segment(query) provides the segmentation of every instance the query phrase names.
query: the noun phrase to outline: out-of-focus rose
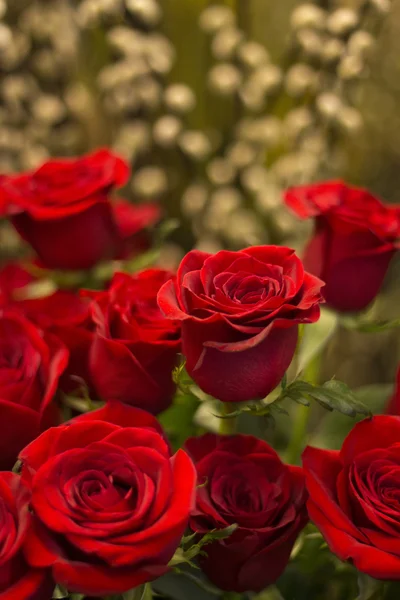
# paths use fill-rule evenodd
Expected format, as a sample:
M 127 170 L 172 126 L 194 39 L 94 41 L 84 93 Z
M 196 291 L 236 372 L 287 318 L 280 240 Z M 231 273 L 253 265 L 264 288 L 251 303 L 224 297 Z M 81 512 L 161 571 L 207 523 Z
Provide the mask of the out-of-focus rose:
M 90 317 L 89 300 L 72 291 L 59 290 L 47 296 L 23 300 L 15 304 L 13 309 L 18 310 L 43 329 L 56 335 L 65 345 L 69 352 L 69 358 L 67 366 L 60 379 L 59 386 L 65 393 L 77 393 L 84 384 L 93 398 L 94 394 L 89 368 L 89 358 L 90 350 L 93 339 L 93 324 Z
M 400 417 L 388 416 L 376 416 L 358 423 L 346 438 L 340 451 L 322 450 L 308 446 L 303 454 L 303 463 L 309 495 L 308 508 L 310 518 L 321 531 L 331 550 L 343 561 L 351 561 L 357 569 L 376 579 L 400 580 Z
M 195 494 L 196 476 L 194 466 L 185 452 L 180 450 L 172 457 L 158 422 L 149 413 L 120 403 L 109 403 L 105 408 L 86 414 L 64 425 L 48 430 L 21 452 L 22 477 L 32 488 L 33 525 L 25 548 L 28 562 L 35 567 L 51 567 L 55 580 L 72 591 L 99 597 L 123 592 L 152 580 L 165 573 L 187 525 Z
M 11 304 L 18 298 L 18 294 L 28 285 L 34 281 L 33 275 L 17 262 L 9 262 L 0 269 L 0 307 L 3 308 Z
M 287 191 L 285 198 L 286 204 L 302 218 L 315 218 L 315 228 L 313 236 L 306 249 L 304 259 L 305 268 L 325 281 L 326 285 L 323 289 L 324 298 L 331 307 L 340 311 L 358 311 L 364 309 L 374 300 L 380 289 L 390 262 L 400 245 L 400 207 L 386 206 L 366 190 L 356 188 L 339 181 L 334 181 L 292 188 Z
M 223 529 L 236 523 L 238 527 L 228 539 L 213 542 L 206 546 L 207 557 L 200 560 L 202 568 L 213 583 L 224 590 L 239 592 L 253 591 L 259 592 L 278 579 L 287 564 L 295 541 L 308 519 L 305 505 L 306 497 L 302 468 L 283 464 L 277 454 L 267 443 L 252 436 L 236 435 L 228 437 L 208 434 L 201 437 L 188 439 L 186 447 L 196 466 L 199 482 L 196 505 L 189 524 L 193 530 L 202 534 L 214 529 Z
M 28 530 L 31 524 L 31 516 L 29 510 L 29 504 L 31 496 L 30 490 L 23 484 L 19 476 L 10 472 L 0 472 L 0 600 L 51 600 L 55 586 L 49 570 L 31 568 L 24 559 L 23 548 Z
M 116 258 L 123 259 L 133 256 L 149 249 L 151 245 L 151 241 L 150 230 L 161 220 L 161 210 L 159 205 L 155 203 L 139 204 L 133 204 L 123 199 L 119 199 L 114 203 L 113 210 L 117 225 L 121 242 L 121 248 Z
M 95 324 L 95 333 L 90 353 L 90 372 L 92 381 L 100 397 L 106 400 L 119 400 L 144 409 L 156 414 L 168 407 L 175 390 L 172 374 L 180 347 L 180 327 L 178 323 L 165 318 L 157 305 L 157 294 L 161 286 L 172 278 L 172 273 L 159 269 L 148 269 L 132 276 L 121 273 L 115 275 L 107 291 L 90 293 L 92 300 L 92 318 Z
M 123 160 L 106 149 L 104 149 L 78 159 L 63 159 L 49 160 L 36 171 L 5 177 L 0 180 L 0 193 L 4 198 L 6 211 L 20 235 L 31 245 L 45 266 L 54 269 L 87 269 L 93 267 L 99 261 L 113 258 L 122 250 L 121 241 L 109 196 L 113 189 L 125 184 L 129 175 L 128 166 Z
M 188 253 L 181 262 L 176 281 L 168 281 L 161 289 L 158 296 L 159 306 L 167 317 L 182 321 L 182 344 L 188 372 L 202 390 L 220 400 L 228 402 L 238 402 L 264 398 L 277 386 L 291 362 L 297 343 L 299 323 L 311 323 L 317 321 L 320 313 L 319 304 L 322 300 L 320 289 L 323 284 L 319 279 L 305 272 L 301 261 L 290 248 L 276 246 L 257 246 L 237 252 L 223 251 L 213 255 L 194 250 Z
M 12 469 L 19 451 L 42 431 L 58 422 L 58 410 L 53 400 L 60 378 L 66 367 L 68 360 L 68 351 L 62 342 L 51 333 L 44 332 L 19 313 L 6 311 L 0 314 L 0 463 L 0 469 Z

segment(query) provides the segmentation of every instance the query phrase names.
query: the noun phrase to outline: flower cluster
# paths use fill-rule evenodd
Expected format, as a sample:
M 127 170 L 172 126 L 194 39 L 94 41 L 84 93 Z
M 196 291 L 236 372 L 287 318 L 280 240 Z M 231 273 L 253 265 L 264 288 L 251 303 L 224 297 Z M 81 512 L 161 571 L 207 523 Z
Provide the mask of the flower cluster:
M 0 424 L 0 548 L 0 600 L 50 600 L 57 585 L 73 594 L 100 598 L 124 593 L 159 578 L 181 561 L 196 564 L 217 588 L 235 593 L 260 592 L 278 580 L 288 564 L 295 542 L 310 519 L 318 526 L 334 554 L 375 578 L 400 579 L 399 441 L 400 421 L 398 416 L 379 416 L 357 424 L 339 451 L 305 448 L 302 467 L 286 463 L 264 439 L 235 431 L 186 436 L 184 445 L 175 452 L 156 416 L 187 397 L 212 397 L 230 420 L 231 407 L 266 414 L 277 398 L 272 393 L 279 387 L 290 397 L 290 369 L 304 326 L 318 322 L 323 301 L 339 312 L 362 310 L 377 296 L 390 262 L 399 247 L 400 209 L 386 207 L 369 193 L 336 182 L 289 189 L 285 201 L 302 217 L 316 217 L 316 228 L 302 261 L 290 247 L 254 246 L 237 252 L 221 251 L 213 255 L 193 249 L 183 259 L 176 274 L 155 266 L 135 271 L 130 259 L 151 245 L 148 229 L 160 218 L 158 205 L 135 206 L 112 198 L 112 189 L 125 183 L 129 172 L 123 160 L 104 149 L 79 160 L 52 160 L 33 173 L 3 177 L 0 182 L 1 211 L 35 253 L 23 264 L 10 262 L 0 269 Z M 101 261 L 114 266 L 99 290 L 92 287 L 91 272 Z M 88 285 L 63 289 L 58 274 L 79 270 Z M 399 386 L 387 412 L 399 415 Z M 297 400 L 303 403 L 313 386 L 305 381 Z M 184 367 L 190 379 L 184 390 L 178 375 Z M 43 274 L 54 286 L 42 292 Z M 322 389 L 334 398 L 339 394 L 331 387 Z

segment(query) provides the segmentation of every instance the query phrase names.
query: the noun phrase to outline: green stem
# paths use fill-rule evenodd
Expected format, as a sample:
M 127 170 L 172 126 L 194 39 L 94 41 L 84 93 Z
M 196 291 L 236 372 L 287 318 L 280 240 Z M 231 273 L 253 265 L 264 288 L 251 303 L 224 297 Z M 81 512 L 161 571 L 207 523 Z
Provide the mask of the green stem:
M 223 416 L 225 417 L 220 419 L 220 426 L 219 433 L 222 435 L 232 435 L 236 433 L 237 425 L 237 417 L 229 417 Z M 221 411 L 223 415 L 228 415 L 234 412 L 237 408 L 235 404 L 229 403 L 221 403 Z
M 305 446 L 308 424 L 311 412 L 310 407 L 304 406 L 299 404 L 295 413 L 294 422 L 290 441 L 286 455 L 286 462 L 290 464 L 298 464 L 302 452 Z
M 308 425 L 310 418 L 312 405 L 308 407 L 303 405 L 299 404 L 295 412 L 293 428 L 291 438 L 287 449 L 286 460 L 289 464 L 299 464 L 302 452 L 306 445 L 308 435 Z M 304 372 L 304 380 L 315 384 L 318 382 L 321 359 L 321 355 L 317 355 L 307 366 Z

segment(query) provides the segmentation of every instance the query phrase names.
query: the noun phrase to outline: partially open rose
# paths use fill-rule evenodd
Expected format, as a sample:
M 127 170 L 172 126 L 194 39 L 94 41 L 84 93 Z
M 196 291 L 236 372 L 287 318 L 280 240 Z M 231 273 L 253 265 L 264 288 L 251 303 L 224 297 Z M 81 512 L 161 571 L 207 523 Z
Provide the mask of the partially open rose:
M 206 546 L 207 557 L 201 558 L 201 566 L 212 582 L 222 589 L 235 592 L 261 591 L 277 579 L 287 565 L 292 548 L 299 533 L 307 522 L 306 493 L 302 468 L 283 464 L 277 454 L 267 443 L 252 436 L 238 435 L 226 437 L 207 434 L 198 438 L 190 438 L 185 446 L 195 463 L 200 485 L 197 491 L 197 499 L 190 523 L 192 529 L 202 534 L 214 529 L 223 529 L 236 523 L 237 528 L 229 538 L 214 542 Z
M 305 251 L 304 262 L 306 269 L 327 283 L 323 290 L 323 295 L 330 306 L 340 311 L 358 311 L 366 308 L 378 294 L 390 262 L 400 245 L 400 207 L 385 206 L 381 201 L 365 190 L 349 186 L 339 180 L 292 188 L 287 191 L 285 199 L 287 204 L 302 218 L 315 218 L 315 228 L 313 236 Z
M 12 469 L 19 451 L 42 431 L 58 422 L 58 409 L 53 400 L 59 384 L 59 380 L 65 369 L 68 361 L 68 351 L 62 342 L 51 333 L 44 332 L 19 313 L 8 311 L 0 313 L 0 469 Z
M 199 386 L 207 393 L 223 401 L 237 402 L 263 398 L 275 388 L 281 380 L 293 357 L 297 342 L 299 323 L 309 323 L 317 321 L 320 313 L 319 304 L 322 300 L 320 289 L 323 284 L 320 280 L 305 272 L 301 261 L 290 248 L 273 246 L 257 246 L 237 252 L 222 251 L 212 255 L 195 250 L 188 253 L 181 262 L 176 281 L 168 281 L 161 289 L 158 296 L 159 306 L 168 318 L 182 321 L 182 342 L 187 371 Z
M 91 378 L 99 396 L 105 400 L 119 400 L 157 414 L 169 406 L 175 390 L 172 374 L 180 348 L 180 324 L 165 318 L 157 304 L 157 294 L 161 286 L 173 277 L 171 273 L 160 269 L 148 269 L 131 276 L 120 272 L 115 275 L 107 291 L 89 293 L 93 301 L 91 307 L 94 330 L 93 341 L 90 352 L 89 367 Z
M 0 472 L 0 600 L 51 600 L 55 586 L 49 569 L 32 568 L 27 563 L 23 552 L 23 548 L 31 523 L 31 517 L 29 507 L 31 496 L 30 490 L 25 486 L 18 475 L 10 472 Z

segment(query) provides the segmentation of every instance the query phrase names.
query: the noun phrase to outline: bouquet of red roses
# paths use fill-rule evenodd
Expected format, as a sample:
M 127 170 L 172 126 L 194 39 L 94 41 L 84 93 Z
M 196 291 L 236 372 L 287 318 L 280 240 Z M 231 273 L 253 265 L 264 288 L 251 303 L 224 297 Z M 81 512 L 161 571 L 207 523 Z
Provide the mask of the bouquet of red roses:
M 319 372 L 321 354 L 338 326 L 370 331 L 399 325 L 371 320 L 365 311 L 378 295 L 390 263 L 400 245 L 400 208 L 386 206 L 367 192 L 336 181 L 289 189 L 284 200 L 301 218 L 314 218 L 315 228 L 302 261 L 290 247 L 258 246 L 213 254 L 189 250 L 174 273 L 159 267 L 151 233 L 162 217 L 157 204 L 136 205 L 112 196 L 114 189 L 125 185 L 130 171 L 124 161 L 105 149 L 80 159 L 51 160 L 34 172 L 2 177 L 0 184 L 0 211 L 33 251 L 24 262 L 2 264 L 0 279 L 0 600 L 102 599 L 212 599 L 355 598 L 359 580 L 359 599 L 393 597 L 393 581 L 400 580 L 400 397 L 395 392 L 386 415 L 374 415 L 345 384 L 335 379 L 321 383 Z M 325 416 L 320 406 L 359 421 L 333 448 L 314 443 Z

